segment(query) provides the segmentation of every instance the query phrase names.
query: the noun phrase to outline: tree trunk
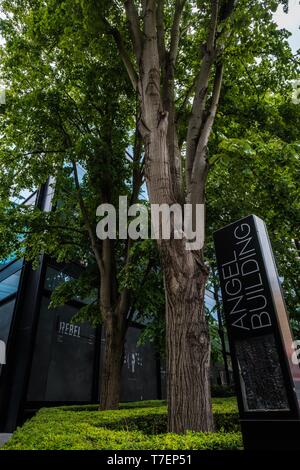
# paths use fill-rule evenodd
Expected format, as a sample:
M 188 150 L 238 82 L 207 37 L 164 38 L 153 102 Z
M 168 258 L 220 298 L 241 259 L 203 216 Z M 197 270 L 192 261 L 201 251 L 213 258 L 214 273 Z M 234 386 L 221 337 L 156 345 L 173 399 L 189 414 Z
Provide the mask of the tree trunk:
M 207 271 L 202 258 L 202 253 L 187 250 L 185 240 L 175 240 L 172 233 L 171 240 L 158 240 L 158 244 L 161 255 L 165 280 L 166 304 L 167 379 L 168 401 L 168 428 L 169 432 L 181 433 L 187 430 L 206 432 L 213 431 L 213 422 L 210 389 L 210 342 L 208 326 L 206 321 L 204 307 L 204 299 Z M 165 203 L 170 206 L 176 201 L 171 186 L 170 169 L 166 139 L 168 114 L 160 113 L 160 120 L 155 129 L 152 128 L 150 135 L 146 133 L 145 139 L 146 157 L 146 166 L 145 170 L 151 205 Z M 151 112 L 155 117 L 155 110 Z
M 161 255 L 165 280 L 166 304 L 167 381 L 168 397 L 168 432 L 180 433 L 188 430 L 208 432 L 213 430 L 213 422 L 210 389 L 210 342 L 208 326 L 205 318 L 204 299 L 207 271 L 202 258 L 202 253 L 187 250 L 185 240 L 158 240 L 158 244 Z M 170 170 L 166 140 L 167 120 L 167 115 L 161 114 L 161 119 L 157 127 L 145 138 L 146 156 L 146 176 L 151 205 L 165 203 L 171 205 L 176 201 L 170 183 Z
M 100 395 L 100 410 L 118 409 L 121 396 L 121 377 L 124 354 L 124 344 L 125 330 L 124 326 L 120 320 L 111 315 L 110 315 L 105 323 L 105 349 L 101 372 L 100 383 L 101 394 Z
M 165 280 L 166 304 L 166 323 L 168 395 L 168 431 L 179 433 L 189 430 L 206 432 L 214 430 L 211 405 L 209 367 L 210 355 L 210 346 L 209 333 L 204 310 L 204 298 L 207 270 L 202 259 L 202 253 L 187 250 L 186 240 L 175 240 L 174 222 L 170 240 L 158 239 L 158 245 L 162 260 Z M 145 39 L 143 55 L 142 79 L 139 85 L 142 113 L 139 129 L 144 141 L 145 151 L 145 174 L 150 202 L 152 204 L 166 204 L 170 206 L 179 202 L 174 189 L 177 185 L 173 184 L 175 156 L 168 153 L 175 150 L 177 140 L 174 125 L 172 133 L 168 132 L 170 119 L 175 117 L 164 109 L 160 92 L 161 88 L 159 62 L 156 38 L 155 2 L 149 1 L 145 16 Z M 204 178 L 199 179 L 199 193 L 204 195 Z M 169 141 L 173 138 L 174 142 Z
M 188 430 L 208 432 L 213 430 L 213 423 L 210 388 L 210 342 L 208 326 L 205 316 L 204 305 L 204 297 L 207 274 L 192 252 L 182 250 L 182 243 L 173 241 L 168 255 L 164 257 L 164 265 L 166 296 L 167 344 L 168 400 L 168 428 L 169 432 L 181 433 Z

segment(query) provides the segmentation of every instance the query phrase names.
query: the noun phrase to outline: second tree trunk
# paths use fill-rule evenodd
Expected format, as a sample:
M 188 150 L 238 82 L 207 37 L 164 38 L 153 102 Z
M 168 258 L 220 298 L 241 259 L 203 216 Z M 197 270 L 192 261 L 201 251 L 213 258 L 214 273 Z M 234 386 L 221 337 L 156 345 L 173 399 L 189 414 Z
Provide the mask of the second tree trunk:
M 100 410 L 116 409 L 118 408 L 121 396 L 121 378 L 124 353 L 124 327 L 115 319 L 110 319 L 105 324 L 105 348 L 104 357 L 100 380 L 100 387 L 101 391 L 100 398 Z

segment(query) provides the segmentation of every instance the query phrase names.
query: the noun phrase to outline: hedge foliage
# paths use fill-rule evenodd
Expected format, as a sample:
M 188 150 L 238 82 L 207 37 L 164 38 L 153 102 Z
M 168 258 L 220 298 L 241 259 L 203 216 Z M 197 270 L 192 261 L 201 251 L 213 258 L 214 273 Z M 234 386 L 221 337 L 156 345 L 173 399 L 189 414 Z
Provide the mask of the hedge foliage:
M 49 408 L 41 409 L 36 416 L 17 429 L 10 441 L 4 446 L 2 450 L 77 450 L 140 450 L 144 449 L 157 450 L 206 450 L 242 449 L 242 443 L 235 399 L 229 398 L 219 398 L 213 400 L 213 409 L 216 429 L 215 433 L 198 433 L 188 432 L 183 435 L 178 435 L 166 433 L 167 414 L 166 403 L 162 401 L 153 401 L 124 404 L 117 411 L 98 411 L 96 405 Z

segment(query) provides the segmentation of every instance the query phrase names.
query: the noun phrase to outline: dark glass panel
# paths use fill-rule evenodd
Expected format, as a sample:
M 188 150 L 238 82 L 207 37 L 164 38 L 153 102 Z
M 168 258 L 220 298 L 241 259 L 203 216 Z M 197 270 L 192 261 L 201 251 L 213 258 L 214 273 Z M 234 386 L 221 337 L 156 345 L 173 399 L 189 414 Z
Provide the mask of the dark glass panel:
M 0 308 L 0 340 L 5 341 L 3 342 L 7 343 L 9 335 L 10 327 L 14 310 L 15 303 L 15 299 L 1 305 Z
M 1 301 L 13 294 L 17 292 L 19 284 L 21 272 L 21 270 L 20 270 L 9 276 L 0 282 L 0 301 Z
M 43 298 L 41 307 L 34 354 L 28 392 L 28 401 L 79 402 L 92 401 L 92 392 L 95 339 L 95 329 L 86 324 L 75 325 L 71 323 L 73 317 L 77 312 L 76 308 L 69 306 L 65 306 L 52 310 L 48 309 L 49 299 Z
M 68 274 L 64 272 L 51 267 L 48 267 L 46 272 L 45 283 L 45 288 L 49 290 L 53 290 L 59 286 L 60 285 L 73 279 L 75 279 L 73 277 Z

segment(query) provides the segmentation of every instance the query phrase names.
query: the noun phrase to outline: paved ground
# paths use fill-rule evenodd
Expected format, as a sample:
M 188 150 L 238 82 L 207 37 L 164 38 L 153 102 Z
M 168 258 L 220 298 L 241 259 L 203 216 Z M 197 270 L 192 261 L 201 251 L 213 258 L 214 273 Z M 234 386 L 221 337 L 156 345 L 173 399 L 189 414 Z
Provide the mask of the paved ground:
M 9 439 L 12 435 L 13 434 L 1 433 L 0 434 L 0 447 L 2 447 Z

